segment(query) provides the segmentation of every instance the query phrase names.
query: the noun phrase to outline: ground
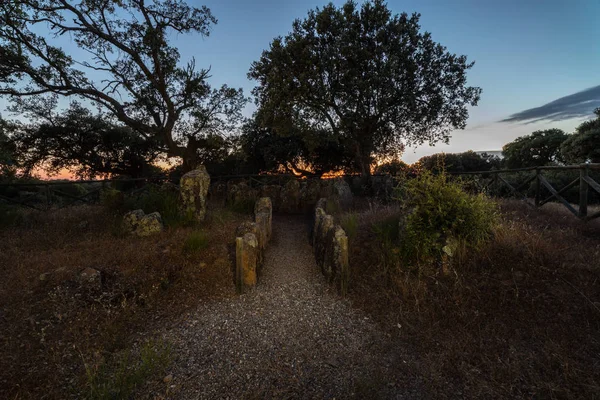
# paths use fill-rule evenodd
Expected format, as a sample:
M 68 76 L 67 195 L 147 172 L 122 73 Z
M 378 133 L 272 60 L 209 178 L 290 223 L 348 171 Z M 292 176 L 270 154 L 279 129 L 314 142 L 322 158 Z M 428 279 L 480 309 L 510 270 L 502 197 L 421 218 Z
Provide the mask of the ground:
M 371 218 L 387 219 L 398 210 L 369 204 L 370 211 L 359 219 L 351 244 L 351 289 L 345 299 L 326 283 L 314 262 L 306 217 L 275 215 L 273 233 L 256 289 L 245 295 L 234 294 L 232 252 L 236 226 L 252 217 L 212 205 L 201 227 L 172 227 L 157 236 L 142 238 L 122 236 L 109 213 L 97 207 L 79 207 L 55 213 L 30 215 L 17 226 L 0 231 L 0 398 L 180 399 L 229 398 L 594 398 L 600 391 L 600 264 L 600 223 L 582 224 L 556 204 L 537 211 L 517 202 L 501 202 L 502 222 L 489 245 L 448 276 L 393 275 L 381 269 L 381 246 L 368 224 Z M 101 285 L 87 285 L 77 277 L 87 267 L 102 271 Z
M 365 314 L 353 308 L 348 300 L 341 299 L 326 283 L 317 268 L 308 239 L 306 219 L 299 217 L 275 216 L 272 241 L 269 245 L 258 286 L 248 295 L 201 303 L 197 310 L 186 315 L 162 336 L 165 341 L 173 343 L 174 365 L 171 392 L 173 397 L 182 399 L 245 398 L 419 398 L 418 381 L 410 376 L 414 361 L 414 355 L 404 346 L 385 333 Z

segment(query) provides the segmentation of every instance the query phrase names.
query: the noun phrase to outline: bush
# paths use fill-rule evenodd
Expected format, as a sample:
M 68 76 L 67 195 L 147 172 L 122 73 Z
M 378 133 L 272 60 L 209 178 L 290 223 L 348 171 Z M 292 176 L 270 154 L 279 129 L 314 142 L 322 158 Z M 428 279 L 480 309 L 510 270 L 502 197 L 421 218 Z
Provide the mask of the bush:
M 407 206 L 411 210 L 405 218 L 402 230 L 399 234 L 401 241 L 400 249 L 403 261 L 410 266 L 418 266 L 424 263 L 451 258 L 459 254 L 461 250 L 468 248 L 479 248 L 490 238 L 492 231 L 498 220 L 497 205 L 482 194 L 473 195 L 466 192 L 459 181 L 449 182 L 445 174 L 435 175 L 429 172 L 424 172 L 417 178 L 406 182 L 405 193 Z

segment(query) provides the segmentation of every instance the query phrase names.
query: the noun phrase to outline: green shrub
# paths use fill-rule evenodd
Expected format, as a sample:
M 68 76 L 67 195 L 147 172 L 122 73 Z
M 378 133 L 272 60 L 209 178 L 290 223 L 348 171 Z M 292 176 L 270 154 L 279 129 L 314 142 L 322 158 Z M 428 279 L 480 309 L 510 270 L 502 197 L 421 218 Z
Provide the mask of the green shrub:
M 405 193 L 407 207 L 411 210 L 405 219 L 400 237 L 402 259 L 410 266 L 456 256 L 461 249 L 472 248 L 478 248 L 490 238 L 492 231 L 498 220 L 497 205 L 482 194 L 474 195 L 467 193 L 458 181 L 449 182 L 445 174 L 435 175 L 429 172 L 424 172 L 417 178 L 406 182 Z
M 194 253 L 206 248 L 209 243 L 209 237 L 205 232 L 201 231 L 194 231 L 185 239 L 183 250 L 187 253 Z
M 155 343 L 149 340 L 140 350 L 139 354 L 135 355 L 130 351 L 114 356 L 112 360 L 100 362 L 94 365 L 86 363 L 85 366 L 87 382 L 89 393 L 88 398 L 102 400 L 107 399 L 131 399 L 136 388 L 143 384 L 151 377 L 164 373 L 171 360 L 171 348 L 163 343 Z

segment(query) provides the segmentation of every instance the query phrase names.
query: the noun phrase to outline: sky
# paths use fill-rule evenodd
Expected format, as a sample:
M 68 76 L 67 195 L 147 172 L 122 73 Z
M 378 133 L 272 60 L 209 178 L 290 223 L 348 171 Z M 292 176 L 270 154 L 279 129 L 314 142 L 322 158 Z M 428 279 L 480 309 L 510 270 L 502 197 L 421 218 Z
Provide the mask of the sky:
M 395 13 L 420 12 L 422 29 L 431 32 L 433 38 L 454 53 L 467 55 L 476 64 L 468 73 L 468 85 L 481 87 L 483 91 L 479 105 L 471 109 L 467 130 L 453 132 L 449 145 L 423 146 L 407 150 L 403 156 L 405 161 L 413 162 L 424 155 L 442 151 L 453 152 L 471 150 L 500 150 L 503 144 L 539 129 L 560 128 L 570 132 L 581 122 L 581 116 L 557 121 L 540 121 L 536 123 L 516 120 L 500 122 L 526 110 L 539 107 L 563 97 L 600 85 L 600 25 L 597 21 L 600 10 L 599 0 L 401 0 L 390 0 L 387 5 Z M 309 9 L 325 5 L 326 1 L 304 0 L 206 0 L 197 3 L 207 5 L 219 21 L 208 39 L 181 43 L 182 52 L 195 54 L 200 65 L 212 65 L 212 83 L 217 84 L 225 82 L 249 92 L 254 85 L 246 76 L 251 63 L 258 58 L 274 37 L 289 33 L 293 19 L 304 17 Z M 596 99 L 600 99 L 600 89 L 591 94 Z M 338 6 L 345 1 L 333 1 Z
M 600 25 L 596 22 L 600 11 L 600 0 L 388 0 L 388 7 L 395 13 L 420 12 L 422 29 L 431 32 L 433 38 L 454 53 L 467 55 L 476 64 L 468 73 L 468 84 L 484 89 L 479 105 L 470 109 L 467 129 L 453 132 L 449 145 L 437 144 L 434 148 L 427 145 L 407 150 L 403 156 L 404 161 L 413 162 L 424 155 L 440 152 L 499 150 L 503 144 L 539 129 L 560 128 L 570 132 L 584 119 L 589 117 L 593 108 L 600 105 Z M 215 87 L 224 84 L 243 88 L 248 96 L 255 83 L 247 79 L 247 73 L 253 61 L 257 60 L 273 39 L 289 32 L 294 19 L 306 16 L 308 10 L 325 5 L 327 1 L 307 0 L 187 0 L 192 5 L 209 7 L 218 20 L 208 38 L 182 35 L 174 38 L 184 60 L 195 57 L 197 66 L 212 68 L 210 81 Z M 254 106 L 250 104 L 244 112 L 248 117 L 253 113 Z M 345 1 L 333 1 L 338 6 Z

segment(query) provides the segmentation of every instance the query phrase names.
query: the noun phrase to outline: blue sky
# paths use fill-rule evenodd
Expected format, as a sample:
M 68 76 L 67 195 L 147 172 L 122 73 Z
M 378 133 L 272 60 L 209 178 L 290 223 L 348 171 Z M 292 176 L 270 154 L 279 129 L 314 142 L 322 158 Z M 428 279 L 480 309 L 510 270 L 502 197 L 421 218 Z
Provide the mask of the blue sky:
M 435 40 L 448 47 L 450 51 L 466 55 L 476 63 L 469 75 L 469 84 L 482 87 L 483 93 L 479 106 L 471 110 L 467 130 L 454 133 L 449 146 L 439 144 L 433 148 L 426 145 L 415 150 L 409 149 L 403 157 L 408 161 L 414 161 L 423 155 L 441 151 L 454 151 L 499 149 L 506 142 L 537 129 L 557 127 L 570 131 L 581 121 L 576 119 L 564 121 L 532 124 L 512 123 L 495 123 L 518 112 L 545 104 L 557 99 L 600 84 L 600 25 L 597 21 L 600 10 L 600 1 L 514 0 L 493 1 L 489 0 L 390 0 L 387 5 L 395 12 L 418 12 L 422 14 L 421 20 L 422 28 L 431 32 Z M 182 39 L 180 45 L 184 54 L 195 54 L 200 65 L 212 65 L 212 83 L 226 82 L 249 91 L 254 85 L 245 77 L 251 62 L 257 59 L 273 38 L 288 32 L 294 19 L 305 16 L 309 9 L 327 4 L 321 1 L 229 0 L 205 0 L 197 3 L 207 5 L 219 20 L 210 37 L 201 41 Z M 333 1 L 339 5 L 344 1 Z
M 515 117 L 516 122 L 499 122 L 523 111 L 538 107 L 569 95 L 600 85 L 600 24 L 596 23 L 600 12 L 600 0 L 500 0 L 403 0 L 389 0 L 388 5 L 393 12 L 420 12 L 422 29 L 432 32 L 433 39 L 448 47 L 449 51 L 466 55 L 477 63 L 468 75 L 470 85 L 482 87 L 483 93 L 479 106 L 471 109 L 467 130 L 454 132 L 449 145 L 424 146 L 407 150 L 403 157 L 408 162 L 416 161 L 421 156 L 441 151 L 492 150 L 500 149 L 504 143 L 535 130 L 556 127 L 571 131 L 582 120 L 576 118 L 525 124 Z M 246 78 L 251 62 L 258 59 L 273 38 L 288 32 L 294 19 L 304 17 L 309 9 L 325 5 L 326 1 L 306 0 L 189 0 L 192 5 L 207 5 L 219 21 L 208 38 L 181 35 L 175 39 L 184 60 L 194 56 L 199 67 L 211 67 L 211 82 L 215 87 L 225 83 L 234 87 L 242 87 L 248 96 L 254 84 Z M 600 100 L 600 86 L 596 91 L 587 94 Z M 251 106 L 245 111 L 249 117 L 255 107 Z M 338 6 L 344 1 L 334 1 Z

